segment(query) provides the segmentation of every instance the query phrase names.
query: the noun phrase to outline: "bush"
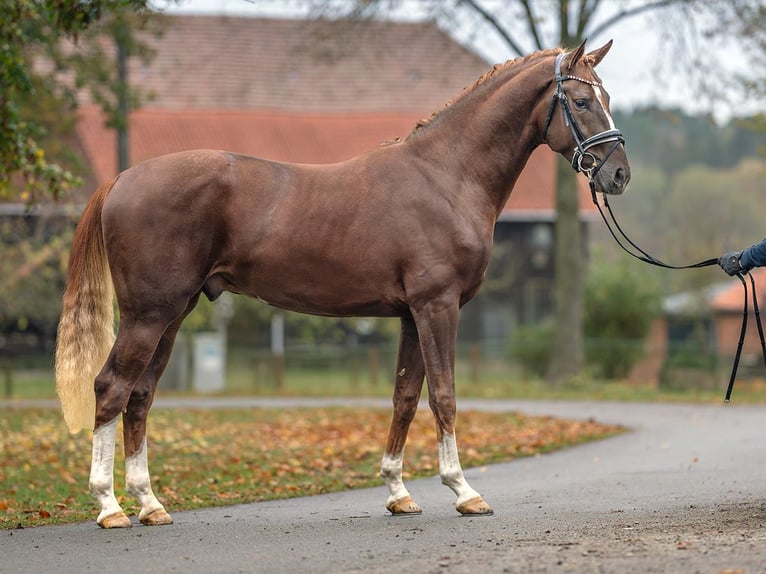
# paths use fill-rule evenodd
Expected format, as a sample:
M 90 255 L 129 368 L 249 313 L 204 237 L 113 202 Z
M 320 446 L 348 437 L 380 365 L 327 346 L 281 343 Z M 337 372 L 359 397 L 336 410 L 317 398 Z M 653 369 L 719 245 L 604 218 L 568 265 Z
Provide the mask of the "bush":
M 658 288 L 639 263 L 624 258 L 615 263 L 600 260 L 591 265 L 586 283 L 584 328 L 586 339 L 593 343 L 586 345 L 586 362 L 599 375 L 607 379 L 624 378 L 642 354 L 643 341 L 648 334 L 653 320 L 660 314 L 661 296 Z
M 554 324 L 550 322 L 545 322 L 538 325 L 528 325 L 520 326 L 514 330 L 509 343 L 509 352 L 511 359 L 520 364 L 526 374 L 543 378 L 548 368 L 552 354 L 554 333 Z

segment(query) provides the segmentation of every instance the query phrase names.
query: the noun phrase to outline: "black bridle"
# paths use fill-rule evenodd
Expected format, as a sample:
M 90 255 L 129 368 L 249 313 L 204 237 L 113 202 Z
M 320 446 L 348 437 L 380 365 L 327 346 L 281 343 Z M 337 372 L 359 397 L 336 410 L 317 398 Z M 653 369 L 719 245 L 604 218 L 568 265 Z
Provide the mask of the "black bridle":
M 620 130 L 614 129 L 606 130 L 586 138 L 576 121 L 573 114 L 566 94 L 562 84 L 569 79 L 597 87 L 602 87 L 601 83 L 576 76 L 561 74 L 561 63 L 568 53 L 560 53 L 555 60 L 555 72 L 556 90 L 552 97 L 546 120 L 543 136 L 543 141 L 547 141 L 547 135 L 557 103 L 561 105 L 565 125 L 570 128 L 575 142 L 575 147 L 571 163 L 576 172 L 583 173 L 591 181 L 618 146 L 625 143 L 625 139 Z M 610 142 L 615 142 L 604 157 L 599 161 L 589 150 L 593 147 Z
M 576 145 L 571 163 L 574 170 L 587 176 L 593 202 L 596 206 L 609 232 L 620 248 L 633 257 L 648 264 L 668 269 L 684 269 L 699 268 L 716 265 L 718 261 L 717 257 L 686 265 L 670 265 L 649 254 L 633 242 L 620 227 L 608 202 L 607 195 L 602 193 L 603 203 L 609 215 L 608 219 L 598 200 L 594 178 L 598 172 L 618 146 L 626 144 L 623 134 L 617 129 L 606 130 L 586 138 L 577 124 L 571 110 L 563 85 L 566 80 L 573 80 L 601 88 L 601 83 L 575 76 L 561 74 L 561 63 L 568 53 L 560 53 L 555 60 L 555 72 L 556 90 L 553 95 L 546 119 L 543 135 L 543 141 L 547 141 L 547 134 L 558 102 L 561 106 L 565 124 L 571 131 Z M 751 273 L 736 273 L 744 288 L 744 298 L 743 315 L 739 340 L 725 397 L 726 402 L 730 401 L 747 329 L 749 309 L 748 304 L 748 284 L 745 279 L 745 275 L 749 276 L 754 310 L 764 362 L 766 367 L 766 344 L 757 299 L 755 281 Z M 613 141 L 612 147 L 600 161 L 588 150 L 596 146 Z

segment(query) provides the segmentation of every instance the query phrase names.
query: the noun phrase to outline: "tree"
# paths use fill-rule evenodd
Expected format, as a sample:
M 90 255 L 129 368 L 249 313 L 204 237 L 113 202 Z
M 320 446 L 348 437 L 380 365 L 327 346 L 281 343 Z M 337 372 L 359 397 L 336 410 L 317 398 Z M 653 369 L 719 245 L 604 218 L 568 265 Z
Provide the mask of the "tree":
M 71 222 L 61 217 L 47 217 L 45 211 L 31 209 L 45 198 L 57 199 L 77 184 L 85 166 L 72 143 L 75 125 L 76 90 L 90 89 L 92 100 L 101 105 L 109 124 L 119 129 L 126 125 L 127 108 L 140 102 L 138 92 L 117 77 L 114 57 L 104 36 L 120 40 L 126 54 L 147 57 L 148 53 L 134 32 L 161 23 L 148 8 L 148 0 L 15 0 L 0 4 L 0 161 L 0 200 L 24 201 L 30 209 L 29 217 L 5 217 L 0 220 L 0 331 L 22 333 L 39 338 L 44 344 L 53 339 L 71 238 Z
M 72 104 L 72 98 L 67 85 L 56 82 L 55 75 L 65 70 L 73 70 L 71 56 L 62 51 L 63 39 L 77 40 L 95 24 L 111 16 L 124 17 L 128 14 L 145 14 L 149 9 L 150 0 L 16 0 L 0 3 L 0 129 L 0 199 L 21 199 L 31 204 L 45 196 L 56 198 L 76 182 L 75 175 L 49 159 L 41 142 L 46 130 L 37 119 L 24 113 L 29 101 L 53 95 Z M 35 59 L 41 58 L 50 63 L 52 67 L 42 73 L 35 69 Z M 82 74 L 76 74 L 78 84 L 84 80 Z M 19 195 L 13 193 L 20 185 L 23 189 Z
M 415 5 L 424 17 L 432 17 L 452 31 L 472 30 L 465 39 L 468 43 L 492 35 L 515 56 L 558 45 L 571 50 L 585 39 L 602 40 L 606 33 L 616 32 L 617 25 L 628 19 L 647 14 L 654 16 L 666 47 L 665 56 L 671 65 L 683 65 L 682 69 L 702 92 L 713 100 L 733 81 L 745 86 L 764 89 L 763 83 L 753 82 L 753 77 L 727 78 L 723 73 L 708 74 L 704 72 L 720 69 L 715 60 L 721 57 L 713 48 L 714 41 L 733 38 L 749 47 L 752 54 L 766 55 L 766 9 L 761 0 L 733 0 L 729 2 L 714 0 L 510 0 L 499 2 L 476 0 L 423 0 Z M 554 287 L 556 335 L 548 377 L 552 382 L 561 381 L 579 372 L 583 365 L 583 288 L 585 262 L 583 240 L 580 233 L 578 203 L 571 199 L 575 191 L 574 174 L 560 158 L 557 195 L 556 278 Z M 308 0 L 307 4 L 317 11 L 345 17 L 379 17 L 410 8 L 414 5 L 403 0 L 359 0 L 344 2 L 329 0 Z

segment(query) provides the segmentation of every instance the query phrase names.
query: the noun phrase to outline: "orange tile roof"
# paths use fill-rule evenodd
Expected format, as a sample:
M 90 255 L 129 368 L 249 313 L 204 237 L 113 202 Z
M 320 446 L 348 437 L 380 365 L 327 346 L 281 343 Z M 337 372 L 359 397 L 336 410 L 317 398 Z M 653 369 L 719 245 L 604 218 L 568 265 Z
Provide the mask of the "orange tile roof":
M 145 63 L 136 58 L 130 60 L 129 80 L 151 96 L 150 106 L 180 110 L 198 109 L 221 110 L 259 109 L 333 113 L 376 112 L 389 111 L 429 114 L 476 80 L 492 65 L 453 40 L 433 22 L 334 21 L 323 19 L 310 20 L 191 15 L 167 15 L 153 22 L 163 30 L 159 36 L 145 33 L 142 38 L 154 51 L 152 59 Z M 80 95 L 82 103 L 92 103 L 84 90 Z
M 709 306 L 714 311 L 724 313 L 735 312 L 741 314 L 743 309 L 744 297 L 744 289 L 739 280 L 732 278 L 729 285 L 722 285 L 720 289 L 715 289 L 709 300 Z M 756 268 L 751 271 L 757 287 L 757 296 L 760 309 L 766 310 L 766 268 Z M 750 311 L 752 314 L 753 308 L 752 300 L 749 296 L 748 301 Z M 746 278 L 749 290 L 749 279 Z
M 330 163 L 347 159 L 389 140 L 410 132 L 419 116 L 415 114 L 292 114 L 278 111 L 186 110 L 175 111 L 152 109 L 140 109 L 131 114 L 129 135 L 131 165 L 155 156 L 178 151 L 203 148 L 220 149 L 282 161 L 309 163 Z M 105 127 L 100 111 L 92 106 L 80 109 L 78 130 L 87 150 L 97 177 L 101 180 L 108 180 L 117 174 L 115 133 Z
M 309 163 L 330 163 L 350 158 L 393 138 L 408 135 L 421 115 L 417 113 L 303 114 L 257 110 L 179 110 L 141 109 L 131 113 L 129 139 L 131 164 L 166 153 L 199 148 L 222 149 L 276 160 Z M 552 219 L 555 200 L 555 154 L 542 145 L 532 156 L 520 177 L 503 214 L 503 219 Z M 95 106 L 84 106 L 79 111 L 77 131 L 97 182 L 107 181 L 117 175 L 116 140 L 115 132 L 105 126 L 102 113 Z M 594 211 L 586 185 L 580 185 L 580 211 L 587 213 Z

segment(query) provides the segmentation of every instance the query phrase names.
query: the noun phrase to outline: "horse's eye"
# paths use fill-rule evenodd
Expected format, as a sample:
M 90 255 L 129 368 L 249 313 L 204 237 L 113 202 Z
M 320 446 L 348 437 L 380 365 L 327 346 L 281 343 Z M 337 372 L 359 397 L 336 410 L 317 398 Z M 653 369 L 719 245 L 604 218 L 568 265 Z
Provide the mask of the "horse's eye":
M 588 108 L 588 101 L 584 99 L 576 99 L 574 102 L 577 109 L 584 110 Z

